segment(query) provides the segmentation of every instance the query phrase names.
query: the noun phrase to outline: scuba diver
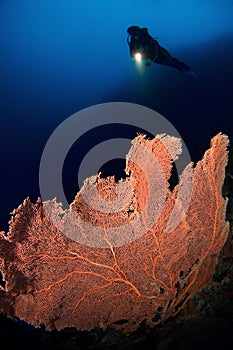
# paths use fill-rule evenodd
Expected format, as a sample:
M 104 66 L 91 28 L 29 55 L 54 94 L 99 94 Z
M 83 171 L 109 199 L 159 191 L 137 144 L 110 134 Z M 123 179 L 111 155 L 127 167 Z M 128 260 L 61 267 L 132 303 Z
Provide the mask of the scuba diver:
M 130 56 L 133 58 L 146 60 L 145 66 L 151 66 L 149 61 L 158 63 L 159 64 L 172 67 L 177 69 L 182 72 L 184 72 L 193 77 L 197 77 L 197 75 L 192 71 L 190 69 L 186 64 L 176 58 L 172 57 L 168 51 L 160 45 L 158 41 L 149 35 L 147 28 L 141 28 L 137 26 L 130 26 L 127 30 L 128 35 L 127 40 L 130 50 Z

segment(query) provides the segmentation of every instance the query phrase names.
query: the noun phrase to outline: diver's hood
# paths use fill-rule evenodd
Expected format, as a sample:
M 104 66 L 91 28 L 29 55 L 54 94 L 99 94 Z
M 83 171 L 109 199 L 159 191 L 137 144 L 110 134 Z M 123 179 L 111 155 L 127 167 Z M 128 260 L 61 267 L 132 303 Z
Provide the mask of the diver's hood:
M 136 31 L 137 31 L 141 29 L 137 26 L 131 26 L 127 29 L 127 33 L 131 35 Z

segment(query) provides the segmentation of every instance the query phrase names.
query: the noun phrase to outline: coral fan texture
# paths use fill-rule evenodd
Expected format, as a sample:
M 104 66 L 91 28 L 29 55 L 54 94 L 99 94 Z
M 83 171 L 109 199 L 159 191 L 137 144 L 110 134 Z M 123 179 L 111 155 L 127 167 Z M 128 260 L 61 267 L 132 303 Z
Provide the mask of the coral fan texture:
M 121 182 L 116 184 L 113 178 L 101 179 L 98 175 L 88 180 L 71 205 L 71 209 L 85 222 L 97 227 L 114 228 L 119 235 L 124 235 L 125 226 L 142 213 L 147 201 L 148 192 L 154 189 L 149 187 L 148 180 L 153 180 L 155 186 L 165 187 L 165 202 L 156 221 L 137 238 L 122 245 L 106 236 L 102 235 L 105 246 L 85 245 L 71 238 L 72 234 L 64 234 L 64 228 L 72 225 L 68 210 L 63 212 L 60 204 L 53 200 L 43 203 L 40 198 L 34 205 L 28 198 L 12 214 L 9 233 L 0 232 L 0 266 L 6 285 L 0 289 L 0 310 L 10 316 L 17 317 L 38 327 L 44 323 L 47 330 L 71 327 L 88 331 L 96 327 L 105 328 L 109 326 L 129 332 L 134 331 L 143 320 L 148 326 L 152 326 L 177 313 L 193 295 L 211 279 L 216 263 L 217 258 L 227 238 L 229 228 L 225 218 L 226 202 L 221 193 L 227 159 L 227 149 L 228 140 L 225 135 L 218 134 L 211 141 L 211 148 L 205 152 L 203 159 L 195 166 L 191 180 L 192 165 L 188 165 L 182 174 L 180 184 L 170 191 L 168 182 L 173 162 L 180 150 L 179 140 L 165 135 L 158 135 L 151 141 L 140 135 L 134 140 L 131 151 L 140 159 L 140 144 L 150 151 L 163 170 L 164 178 L 150 170 L 151 161 L 143 156 L 149 177 L 144 176 L 143 172 L 127 155 L 127 164 L 126 193 L 121 192 Z M 98 203 L 94 199 L 94 192 L 89 188 L 96 183 L 97 192 L 102 195 L 103 203 Z M 123 204 L 119 206 L 115 203 L 117 186 L 119 187 Z M 108 204 L 114 202 L 112 214 L 103 209 L 104 201 Z M 89 195 L 96 205 L 94 209 L 83 199 Z M 190 195 L 191 200 L 184 213 L 180 208 Z M 81 237 L 85 236 L 85 229 L 79 224 Z M 190 186 L 192 180 L 192 193 L 188 193 Z M 128 203 L 129 192 L 132 197 Z M 134 189 L 129 191 L 128 184 Z

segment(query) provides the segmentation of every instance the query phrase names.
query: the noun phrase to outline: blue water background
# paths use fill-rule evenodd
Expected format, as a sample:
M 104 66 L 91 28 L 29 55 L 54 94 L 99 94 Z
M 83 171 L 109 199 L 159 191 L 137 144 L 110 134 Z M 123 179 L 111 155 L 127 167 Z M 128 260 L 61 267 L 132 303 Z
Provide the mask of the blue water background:
M 233 0 L 140 0 L 97 1 L 59 0 L 1 0 L 0 5 L 0 183 L 0 207 L 1 229 L 8 229 L 9 213 L 29 196 L 34 202 L 40 194 L 38 177 L 40 158 L 47 140 L 56 127 L 72 114 L 82 109 L 96 104 L 114 101 L 131 102 L 147 106 L 159 112 L 173 124 L 182 136 L 194 161 L 200 159 L 209 145 L 210 138 L 220 131 L 233 136 L 233 20 Z M 186 63 L 199 75 L 199 79 L 190 79 L 185 75 L 174 69 L 154 64 L 142 71 L 138 70 L 130 56 L 126 40 L 127 36 L 126 30 L 131 24 L 148 27 L 150 34 L 158 38 L 160 44 L 168 49 L 173 55 Z M 89 143 L 86 138 L 84 148 Z

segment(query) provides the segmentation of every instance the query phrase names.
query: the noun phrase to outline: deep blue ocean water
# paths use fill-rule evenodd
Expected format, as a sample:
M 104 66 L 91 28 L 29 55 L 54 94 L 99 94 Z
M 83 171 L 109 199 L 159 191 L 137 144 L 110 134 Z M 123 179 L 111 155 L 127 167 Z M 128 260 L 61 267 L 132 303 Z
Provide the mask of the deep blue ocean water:
M 97 104 L 116 101 L 137 103 L 151 108 L 160 113 L 172 123 L 183 138 L 194 161 L 198 161 L 209 146 L 209 141 L 216 133 L 223 132 L 233 138 L 233 4 L 232 0 L 140 0 L 97 1 L 57 0 L 0 0 L 0 166 L 0 228 L 7 231 L 10 212 L 20 204 L 29 196 L 33 202 L 40 196 L 38 175 L 41 156 L 47 140 L 59 124 L 74 113 L 84 108 Z M 175 69 L 154 64 L 142 71 L 138 70 L 134 61 L 130 58 L 126 30 L 131 24 L 148 28 L 151 35 L 158 38 L 160 44 L 168 49 L 172 55 L 188 64 L 198 75 L 200 79 L 191 79 Z M 135 131 L 123 129 L 101 130 L 86 137 L 82 152 L 102 138 L 108 138 L 105 132 L 119 137 L 128 133 L 128 137 L 134 137 Z M 71 165 L 65 176 L 67 180 L 67 196 L 71 201 L 77 186 L 72 184 L 76 176 Z M 116 173 L 121 171 L 115 168 Z

